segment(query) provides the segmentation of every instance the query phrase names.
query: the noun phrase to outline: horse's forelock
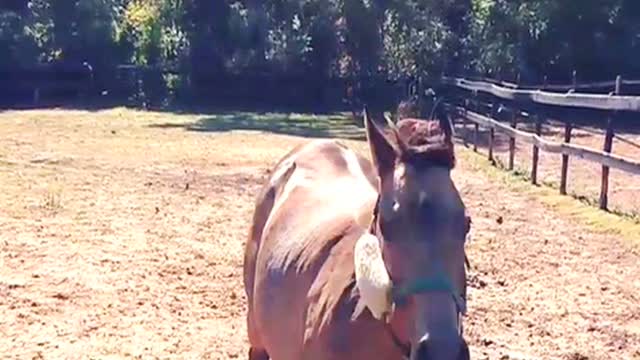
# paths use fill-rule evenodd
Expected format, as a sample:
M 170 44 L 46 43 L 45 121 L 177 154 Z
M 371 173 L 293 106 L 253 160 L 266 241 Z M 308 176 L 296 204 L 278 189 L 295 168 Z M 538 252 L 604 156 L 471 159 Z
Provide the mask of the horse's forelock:
M 451 130 L 444 128 L 441 120 L 426 120 L 410 118 L 406 118 L 399 121 L 397 125 L 397 129 L 399 141 L 403 142 L 404 146 L 400 147 L 400 156 L 402 161 L 406 162 L 418 167 L 433 166 L 433 165 L 451 168 L 455 167 L 455 156 Z

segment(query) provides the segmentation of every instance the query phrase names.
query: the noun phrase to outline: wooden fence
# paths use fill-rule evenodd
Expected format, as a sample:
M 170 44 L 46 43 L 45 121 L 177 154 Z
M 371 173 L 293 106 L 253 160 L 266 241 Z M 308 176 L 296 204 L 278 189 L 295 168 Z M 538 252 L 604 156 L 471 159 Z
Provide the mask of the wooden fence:
M 550 91 L 575 91 L 580 90 L 585 91 L 607 89 L 613 89 L 616 84 L 616 80 L 610 81 L 604 81 L 584 83 L 576 83 L 574 79 L 574 84 L 546 84 L 524 85 L 512 82 L 505 81 L 486 78 L 468 78 L 467 81 L 482 82 L 501 86 L 506 88 L 517 89 L 542 89 Z M 625 80 L 621 80 L 621 84 L 627 86 L 640 86 L 640 80 Z M 455 78 L 445 77 L 444 80 L 450 83 L 455 80 Z M 575 80 L 576 75 L 574 72 L 573 76 Z M 458 79 L 462 81 L 466 79 Z
M 599 206 L 603 210 L 608 210 L 609 169 L 614 168 L 640 176 L 640 162 L 611 153 L 614 134 L 614 120 L 619 112 L 640 112 L 640 96 L 621 96 L 621 85 L 626 84 L 637 85 L 640 81 L 623 81 L 620 76 L 613 82 L 587 84 L 580 86 L 576 84 L 574 72 L 574 83 L 570 85 L 543 85 L 539 88 L 523 87 L 505 82 L 471 80 L 459 78 L 442 78 L 445 89 L 451 88 L 461 94 L 457 103 L 448 104 L 450 110 L 463 119 L 465 129 L 470 121 L 473 125 L 473 150 L 477 151 L 480 125 L 489 129 L 488 154 L 490 162 L 495 163 L 494 154 L 495 130 L 509 136 L 509 153 L 508 170 L 514 170 L 515 149 L 516 139 L 532 145 L 531 183 L 538 184 L 539 150 L 562 155 L 559 192 L 563 195 L 567 193 L 567 180 L 569 157 L 573 156 L 602 165 Z M 544 140 L 541 136 L 542 125 L 550 108 L 558 108 L 568 111 L 578 108 L 589 109 L 604 113 L 606 117 L 604 145 L 601 151 L 577 145 L 571 143 L 573 125 L 571 120 L 565 119 L 564 136 L 563 142 L 555 142 Z M 518 118 L 527 117 L 535 122 L 535 134 L 516 129 Z M 608 94 L 598 94 L 576 93 L 576 89 L 601 88 L 605 86 L 613 86 L 613 91 Z M 509 125 L 496 120 L 498 113 L 509 112 L 511 116 Z M 482 115 L 481 94 L 490 102 L 488 115 Z M 567 91 L 562 93 L 552 91 Z
M 92 87 L 94 74 L 91 65 L 86 63 L 60 63 L 29 65 L 16 68 L 0 68 L 0 105 L 7 105 L 27 103 L 38 106 L 42 100 L 52 97 L 74 98 L 80 96 L 88 96 Z

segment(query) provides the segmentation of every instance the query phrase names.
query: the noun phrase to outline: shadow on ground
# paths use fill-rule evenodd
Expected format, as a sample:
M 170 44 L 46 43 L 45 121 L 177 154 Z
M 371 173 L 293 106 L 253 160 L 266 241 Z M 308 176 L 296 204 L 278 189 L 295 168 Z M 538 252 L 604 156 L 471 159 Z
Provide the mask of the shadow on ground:
M 317 115 L 285 113 L 226 112 L 202 117 L 193 123 L 182 124 L 170 123 L 152 124 L 151 128 L 182 128 L 188 131 L 205 132 L 224 132 L 242 130 L 269 132 L 273 133 L 306 137 L 323 138 L 330 138 L 334 137 L 353 140 L 365 140 L 364 132 L 350 117 L 341 115 Z

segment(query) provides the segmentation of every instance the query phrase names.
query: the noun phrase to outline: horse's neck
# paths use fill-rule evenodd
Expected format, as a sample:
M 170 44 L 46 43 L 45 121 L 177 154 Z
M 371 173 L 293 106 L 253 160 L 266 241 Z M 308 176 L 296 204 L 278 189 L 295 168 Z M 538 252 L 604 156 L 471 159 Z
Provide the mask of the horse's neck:
M 377 224 L 379 213 L 379 209 L 381 197 L 378 194 L 372 208 L 367 209 L 368 221 L 366 228 L 368 229 L 368 232 L 374 235 L 378 235 L 378 224 Z
M 356 219 L 357 223 L 363 228 L 370 232 L 372 228 L 372 224 L 374 220 L 374 212 L 371 211 L 371 203 L 365 202 L 358 211 L 358 215 Z

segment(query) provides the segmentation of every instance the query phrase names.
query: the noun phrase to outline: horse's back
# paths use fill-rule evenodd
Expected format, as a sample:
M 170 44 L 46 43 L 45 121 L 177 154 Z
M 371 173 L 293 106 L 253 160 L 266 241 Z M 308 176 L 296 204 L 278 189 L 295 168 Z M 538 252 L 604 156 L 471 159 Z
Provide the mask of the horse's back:
M 245 255 L 245 277 L 249 306 L 249 329 L 252 346 L 263 347 L 274 359 L 291 359 L 300 357 L 304 340 L 309 304 L 309 291 L 335 245 L 348 236 L 353 236 L 367 221 L 365 214 L 369 213 L 377 195 L 374 185 L 376 181 L 368 161 L 345 147 L 333 141 L 311 141 L 286 155 L 273 170 L 272 175 L 258 199 L 250 239 L 256 245 Z

